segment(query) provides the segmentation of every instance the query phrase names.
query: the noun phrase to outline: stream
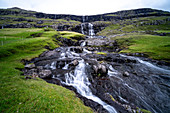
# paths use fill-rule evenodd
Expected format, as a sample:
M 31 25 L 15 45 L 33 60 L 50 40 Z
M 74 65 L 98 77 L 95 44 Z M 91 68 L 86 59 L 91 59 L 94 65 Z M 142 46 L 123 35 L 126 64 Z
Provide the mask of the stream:
M 95 53 L 104 51 L 96 47 L 89 47 L 88 44 L 96 42 L 93 40 L 104 40 L 106 43 L 105 39 L 95 36 L 92 23 L 82 23 L 81 28 L 83 34 L 88 34 L 87 39 L 81 42 L 78 46 L 60 47 L 50 51 L 45 52 L 38 58 L 33 59 L 26 64 L 34 63 L 35 65 L 32 69 L 26 65 L 24 71 L 25 75 L 32 75 L 35 73 L 48 82 L 64 86 L 65 87 L 72 87 L 73 91 L 74 91 L 84 99 L 84 103 L 100 113 L 104 113 L 106 112 L 113 113 L 140 112 L 136 107 L 148 110 L 155 113 L 166 113 L 170 111 L 170 72 L 170 67 L 166 65 L 159 65 L 151 60 L 146 58 L 141 58 L 132 56 L 128 56 L 124 54 L 111 53 L 106 50 L 107 54 L 97 54 Z M 84 31 L 85 27 L 88 27 L 89 31 Z

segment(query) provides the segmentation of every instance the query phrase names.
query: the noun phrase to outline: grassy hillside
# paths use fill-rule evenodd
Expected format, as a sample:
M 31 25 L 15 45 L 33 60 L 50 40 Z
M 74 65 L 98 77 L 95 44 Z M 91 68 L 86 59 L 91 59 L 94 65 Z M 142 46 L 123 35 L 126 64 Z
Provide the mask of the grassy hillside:
M 63 25 L 67 26 L 71 26 L 73 27 L 81 23 L 78 21 L 72 20 L 71 17 L 70 19 L 68 14 L 67 16 L 61 15 L 47 14 L 34 11 L 31 11 L 22 9 L 15 7 L 14 8 L 4 9 L 0 9 L 0 29 L 3 28 L 36 28 L 42 28 L 47 26 L 50 27 L 57 29 L 59 25 L 60 26 L 64 26 Z
M 59 46 L 56 39 L 52 37 L 57 34 L 60 35 L 58 31 L 44 31 L 44 29 L 33 29 L 6 29 L 0 30 L 0 38 L 2 42 L 3 40 L 5 44 L 0 46 L 0 112 L 39 112 L 43 113 L 50 112 L 56 112 L 56 113 L 60 112 L 65 113 L 67 112 L 72 113 L 79 112 L 83 113 L 92 112 L 91 108 L 84 106 L 81 100 L 77 98 L 73 92 L 60 86 L 55 85 L 47 83 L 41 79 L 37 78 L 33 79 L 26 79 L 22 76 L 22 72 L 18 70 L 24 67 L 23 63 L 21 61 L 23 58 L 28 60 L 32 58 L 36 57 L 46 50 L 47 45 L 49 48 L 53 49 Z M 42 34 L 38 37 L 34 37 L 30 35 L 37 34 L 40 33 Z M 74 35 L 74 33 L 71 34 Z
M 135 35 L 129 34 L 120 38 L 120 37 L 116 39 L 118 43 L 122 50 L 121 53 L 143 53 L 147 55 L 148 56 L 153 59 L 169 61 L 170 59 L 170 36 L 158 36 L 143 34 L 137 34 Z
M 144 17 L 140 18 L 128 19 L 116 21 L 112 21 L 113 24 L 105 28 L 105 29 L 98 33 L 98 35 L 101 35 L 106 36 L 112 40 L 116 40 L 121 50 L 120 52 L 123 53 L 143 53 L 147 55 L 149 57 L 155 59 L 167 61 L 169 62 L 170 60 L 170 17 L 168 16 L 164 16 L 162 17 Z

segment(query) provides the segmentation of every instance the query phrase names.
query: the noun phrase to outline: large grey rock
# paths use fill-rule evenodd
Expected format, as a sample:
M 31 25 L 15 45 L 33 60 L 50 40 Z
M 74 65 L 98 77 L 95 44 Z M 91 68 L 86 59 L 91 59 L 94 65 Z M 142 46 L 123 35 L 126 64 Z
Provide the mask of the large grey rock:
M 40 78 L 46 78 L 50 77 L 52 73 L 51 70 L 46 70 L 48 69 L 44 70 L 41 70 L 38 74 Z
M 98 72 L 98 67 L 95 65 L 93 65 L 93 69 L 97 75 Z
M 35 64 L 28 64 L 24 66 L 26 67 L 24 68 L 32 69 L 30 68 L 35 68 Z
M 106 66 L 102 64 L 97 64 L 99 65 L 93 65 L 92 68 L 94 70 L 95 74 L 102 74 L 102 76 L 105 76 L 106 75 L 108 70 Z

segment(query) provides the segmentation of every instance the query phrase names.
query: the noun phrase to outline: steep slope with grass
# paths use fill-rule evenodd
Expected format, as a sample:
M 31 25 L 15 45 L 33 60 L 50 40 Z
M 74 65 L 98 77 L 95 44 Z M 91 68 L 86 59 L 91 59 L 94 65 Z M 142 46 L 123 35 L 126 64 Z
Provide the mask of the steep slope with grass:
M 84 113 L 91 112 L 93 111 L 91 109 L 83 105 L 82 101 L 79 100 L 73 92 L 60 86 L 55 85 L 47 83 L 41 79 L 37 78 L 33 79 L 25 79 L 22 73 L 19 69 L 23 69 L 24 65 L 21 61 L 23 59 L 28 60 L 35 57 L 38 57 L 42 52 L 48 50 L 44 48 L 48 48 L 53 49 L 59 47 L 58 43 L 53 36 L 59 34 L 59 32 L 53 31 L 45 31 L 42 29 L 4 29 L 0 31 L 0 37 L 1 41 L 4 41 L 4 44 L 0 46 L 0 112 L 57 112 L 69 112 L 71 113 L 80 112 Z M 32 37 L 31 34 L 36 34 L 41 32 L 41 36 L 37 37 Z M 80 37 L 83 35 L 79 35 Z

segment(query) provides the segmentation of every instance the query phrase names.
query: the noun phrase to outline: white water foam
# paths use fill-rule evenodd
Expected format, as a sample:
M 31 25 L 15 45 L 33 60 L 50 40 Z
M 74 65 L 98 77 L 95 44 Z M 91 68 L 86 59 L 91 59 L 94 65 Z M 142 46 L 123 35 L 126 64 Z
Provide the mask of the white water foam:
M 128 56 L 120 54 L 120 56 L 125 57 L 127 58 L 136 60 L 140 62 L 140 63 L 145 65 L 151 68 L 156 69 L 162 72 L 170 74 L 170 70 L 164 69 L 160 67 L 154 65 L 146 61 L 144 61 L 138 58 L 132 56 Z
M 102 101 L 101 99 L 92 94 L 92 93 L 89 87 L 90 85 L 90 83 L 87 76 L 85 72 L 85 68 L 86 64 L 85 64 L 84 60 L 80 60 L 78 65 L 76 67 L 74 71 L 74 74 L 70 73 L 67 73 L 66 76 L 66 84 L 72 86 L 76 88 L 78 93 L 85 97 L 94 101 L 100 104 L 107 110 L 111 113 L 117 113 L 117 111 L 111 106 Z M 63 67 L 66 69 L 67 67 L 68 66 Z

